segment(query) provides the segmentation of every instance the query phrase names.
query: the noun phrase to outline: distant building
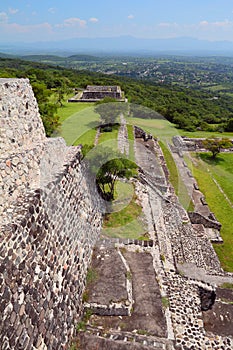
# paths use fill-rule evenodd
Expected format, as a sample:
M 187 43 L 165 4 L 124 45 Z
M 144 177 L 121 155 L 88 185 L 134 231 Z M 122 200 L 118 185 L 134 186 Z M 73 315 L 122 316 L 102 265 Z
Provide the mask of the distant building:
M 96 102 L 107 97 L 116 99 L 116 100 L 120 101 L 124 101 L 123 94 L 123 93 L 120 86 L 96 86 L 88 85 L 84 91 L 80 94 L 80 93 L 69 100 L 69 102 Z

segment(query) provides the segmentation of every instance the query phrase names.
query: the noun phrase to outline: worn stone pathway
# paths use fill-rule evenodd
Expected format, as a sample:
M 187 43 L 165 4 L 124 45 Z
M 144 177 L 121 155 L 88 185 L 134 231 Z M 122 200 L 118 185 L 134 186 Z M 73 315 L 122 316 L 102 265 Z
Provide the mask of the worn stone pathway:
M 126 155 L 127 157 L 129 154 L 129 144 L 128 137 L 127 124 L 123 114 L 121 114 L 120 117 L 120 127 L 118 133 L 118 148 L 121 153 Z
M 104 297 L 101 302 L 106 301 L 111 304 L 115 292 L 120 288 L 121 292 L 116 300 L 112 316 L 99 313 L 95 310 L 89 321 L 86 332 L 81 332 L 79 337 L 81 350 L 106 350 L 110 349 L 131 350 L 157 349 L 174 350 L 233 350 L 233 337 L 230 331 L 230 321 L 233 317 L 233 294 L 227 294 L 227 303 L 224 304 L 226 289 L 221 289 L 222 300 L 218 300 L 213 313 L 209 310 L 214 302 L 216 284 L 220 285 L 224 282 L 232 282 L 233 275 L 223 271 L 216 254 L 204 230 L 192 225 L 185 211 L 180 205 L 171 186 L 167 181 L 167 176 L 164 171 L 162 157 L 155 140 L 145 142 L 140 140 L 135 142 L 135 152 L 136 160 L 142 168 L 140 179 L 136 187 L 137 198 L 141 201 L 147 224 L 150 241 L 142 242 L 135 240 L 121 240 L 107 239 L 98 243 L 96 255 L 100 257 L 104 254 L 106 261 L 102 260 L 108 266 L 109 272 L 105 274 L 105 268 L 99 270 L 100 278 L 93 290 L 95 295 L 91 294 L 91 301 L 94 302 L 101 284 L 104 280 L 101 275 L 105 276 L 105 284 L 109 287 L 104 289 Z M 210 318 L 216 319 L 216 329 L 210 322 Z M 126 316 L 125 311 L 127 306 L 131 306 Z M 119 258 L 118 251 L 124 259 Z M 108 282 L 106 276 L 110 276 Z M 102 249 L 102 253 L 97 252 Z

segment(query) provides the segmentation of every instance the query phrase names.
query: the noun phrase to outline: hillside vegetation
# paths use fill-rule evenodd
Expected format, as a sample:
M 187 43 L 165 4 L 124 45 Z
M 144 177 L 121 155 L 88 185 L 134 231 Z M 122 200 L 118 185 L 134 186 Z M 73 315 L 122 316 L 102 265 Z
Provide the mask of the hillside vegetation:
M 157 83 L 152 81 L 147 81 L 92 72 L 67 69 L 62 67 L 17 59 L 0 58 L 0 77 L 20 77 L 29 78 L 35 93 L 46 130 L 47 135 L 51 135 L 54 130 L 58 128 L 60 120 L 56 110 L 63 104 L 64 99 L 67 95 L 72 93 L 74 89 L 85 88 L 87 84 L 106 85 L 120 85 L 130 103 L 141 105 L 155 111 L 177 126 L 187 131 L 194 131 L 198 128 L 205 131 L 222 131 L 226 129 L 230 132 L 229 125 L 233 115 L 233 97 L 228 94 L 223 94 L 217 99 L 214 92 L 201 89 L 198 90 L 170 84 L 166 85 Z M 138 117 L 150 119 L 154 117 L 149 112 L 144 115 L 135 115 Z

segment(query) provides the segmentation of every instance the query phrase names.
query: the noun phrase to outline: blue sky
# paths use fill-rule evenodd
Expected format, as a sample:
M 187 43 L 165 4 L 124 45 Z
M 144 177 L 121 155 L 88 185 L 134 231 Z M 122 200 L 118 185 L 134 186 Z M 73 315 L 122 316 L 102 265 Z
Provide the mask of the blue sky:
M 185 36 L 214 41 L 219 40 L 226 40 L 233 41 L 233 0 L 87 0 L 0 0 L 0 42 L 14 42 L 21 41 L 25 42 L 59 40 L 77 37 L 109 37 L 127 35 L 143 38 L 171 38 Z

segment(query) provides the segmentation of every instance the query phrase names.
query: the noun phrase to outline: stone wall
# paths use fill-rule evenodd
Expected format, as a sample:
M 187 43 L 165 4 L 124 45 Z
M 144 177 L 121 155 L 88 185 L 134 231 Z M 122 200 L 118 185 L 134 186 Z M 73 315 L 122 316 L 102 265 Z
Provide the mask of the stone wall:
M 172 139 L 174 145 L 176 149 L 176 152 L 179 153 L 179 151 L 205 151 L 205 147 L 203 145 L 203 140 L 205 140 L 205 138 L 190 138 L 183 136 L 174 136 Z M 232 152 L 233 151 L 233 147 L 232 147 L 229 149 L 223 151 L 228 151 Z M 230 141 L 233 143 L 233 140 Z
M 1 182 L 1 188 L 6 192 L 10 185 L 19 190 L 9 202 L 9 193 L 6 195 L 2 213 L 3 220 L 0 226 L 0 342 L 2 350 L 13 349 L 44 349 L 67 349 L 72 336 L 74 332 L 74 328 L 82 310 L 82 300 L 87 270 L 91 257 L 93 247 L 99 235 L 102 217 L 101 202 L 86 165 L 81 161 L 80 148 L 76 147 L 67 147 L 62 139 L 46 139 L 39 118 L 37 107 L 25 116 L 18 100 L 18 115 L 15 109 L 15 114 L 18 118 L 19 128 L 15 116 L 14 124 L 10 117 L 2 123 L 5 134 L 1 139 L 4 153 L 0 160 L 1 167 L 5 166 L 7 181 L 4 185 L 4 177 L 0 178 Z M 9 101 L 9 106 L 14 104 L 16 90 L 23 97 L 22 104 L 34 96 L 27 80 L 5 80 L 0 82 L 1 90 Z M 21 112 L 23 123 L 28 126 L 28 134 L 25 138 L 26 146 L 22 143 L 22 147 L 13 148 L 7 137 L 7 130 L 21 130 Z M 33 172 L 37 178 L 32 187 Z M 31 125 L 35 111 L 37 116 Z M 20 142 L 20 134 L 14 138 Z M 41 130 L 35 130 L 36 124 Z M 7 96 L 4 89 L 9 89 Z M 31 177 L 27 174 L 30 170 Z
M 42 154 L 45 140 L 46 140 L 45 133 L 39 113 L 37 104 L 31 87 L 27 79 L 0 79 L 0 185 L 0 224 L 2 214 L 7 207 L 29 188 L 36 188 L 39 184 L 39 160 Z
M 118 100 L 122 98 L 122 94 L 121 89 L 119 86 L 94 86 L 88 85 L 85 90 L 84 90 L 82 95 L 81 100 L 98 100 L 103 99 L 106 97 L 118 99 Z
M 197 212 L 189 212 L 188 214 L 190 219 L 193 224 L 201 224 L 205 227 L 208 228 L 212 228 L 216 229 L 220 231 L 222 225 L 217 220 L 213 220 L 207 217 L 205 217 L 199 213 Z
M 34 144 L 39 143 L 45 140 L 45 134 L 41 119 L 39 115 L 38 106 L 28 79 L 6 79 L 0 78 L 0 134 L 0 153 L 1 155 L 14 153 L 24 149 L 31 149 Z

